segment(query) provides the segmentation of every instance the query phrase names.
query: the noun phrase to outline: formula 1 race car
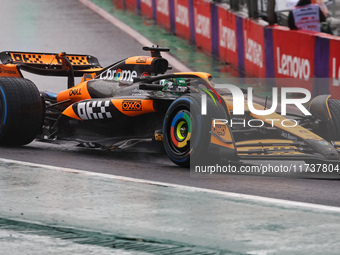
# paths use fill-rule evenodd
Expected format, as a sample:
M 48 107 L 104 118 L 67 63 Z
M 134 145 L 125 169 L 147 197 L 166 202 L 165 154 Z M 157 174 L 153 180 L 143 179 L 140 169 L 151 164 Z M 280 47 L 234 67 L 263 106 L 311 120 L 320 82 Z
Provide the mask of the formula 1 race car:
M 274 112 L 266 116 L 253 114 L 246 105 L 243 116 L 234 114 L 232 93 L 221 90 L 216 90 L 210 74 L 201 72 L 179 73 L 166 73 L 169 69 L 168 61 L 161 56 L 161 52 L 170 49 L 157 47 L 143 47 L 143 49 L 151 52 L 151 56 L 139 56 L 127 58 L 103 69 L 96 58 L 88 55 L 16 52 L 0 52 L 0 117 L 0 145 L 13 146 L 25 145 L 36 139 L 53 142 L 69 140 L 76 141 L 82 146 L 115 150 L 130 150 L 139 147 L 165 152 L 174 163 L 180 166 L 186 166 L 209 155 L 216 155 L 227 160 L 258 159 L 279 159 L 332 162 L 339 163 L 340 141 L 340 100 L 333 100 L 328 96 L 318 96 L 311 103 L 309 109 L 311 116 L 293 115 L 294 121 Z M 32 81 L 23 78 L 21 70 L 41 75 L 60 76 L 68 76 L 68 89 L 57 93 L 39 91 Z M 74 77 L 82 77 L 80 84 L 74 86 Z M 233 122 L 243 123 L 248 125 L 233 125 Z

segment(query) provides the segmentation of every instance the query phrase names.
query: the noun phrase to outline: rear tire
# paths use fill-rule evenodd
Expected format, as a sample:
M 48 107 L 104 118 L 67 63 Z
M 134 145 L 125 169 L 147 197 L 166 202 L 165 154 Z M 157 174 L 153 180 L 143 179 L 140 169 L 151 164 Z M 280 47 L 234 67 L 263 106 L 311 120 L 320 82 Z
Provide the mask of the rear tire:
M 34 83 L 29 80 L 22 78 L 17 78 L 1 77 L 0 80 L 0 145 L 18 146 L 27 144 L 33 141 L 37 135 L 41 131 L 43 108 L 42 101 L 38 90 Z

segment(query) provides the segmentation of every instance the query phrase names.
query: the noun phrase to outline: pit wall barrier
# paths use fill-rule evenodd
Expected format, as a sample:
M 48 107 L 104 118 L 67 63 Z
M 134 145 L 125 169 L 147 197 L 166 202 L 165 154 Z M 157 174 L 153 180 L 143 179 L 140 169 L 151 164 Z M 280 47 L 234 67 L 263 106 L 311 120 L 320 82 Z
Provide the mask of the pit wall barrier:
M 311 91 L 313 96 L 324 94 L 331 94 L 333 98 L 340 99 L 340 38 L 322 33 L 303 31 L 292 31 L 285 27 L 279 26 L 265 26 L 259 21 L 246 18 L 229 10 L 227 4 L 217 4 L 203 0 L 113 0 L 117 8 L 134 11 L 147 18 L 152 19 L 160 26 L 174 34 L 189 41 L 202 49 L 219 57 L 223 62 L 227 62 L 253 77 L 266 78 L 291 78 L 289 79 L 278 79 L 275 85 L 279 87 L 288 86 L 305 88 Z

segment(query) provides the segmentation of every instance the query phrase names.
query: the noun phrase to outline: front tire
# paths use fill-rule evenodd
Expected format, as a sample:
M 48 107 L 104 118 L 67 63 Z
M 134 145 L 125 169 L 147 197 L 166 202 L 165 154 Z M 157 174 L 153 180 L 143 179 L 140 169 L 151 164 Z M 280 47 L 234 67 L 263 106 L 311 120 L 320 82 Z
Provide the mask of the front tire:
M 38 90 L 34 83 L 29 80 L 22 78 L 1 77 L 0 80 L 0 145 L 18 146 L 27 144 L 33 141 L 39 132 L 41 131 L 43 110 L 42 101 Z
M 173 102 L 169 108 L 165 116 L 163 126 L 163 141 L 165 150 L 171 160 L 176 164 L 182 167 L 189 167 L 191 162 L 198 160 L 202 161 L 206 158 L 210 141 L 210 134 L 212 119 L 226 119 L 226 113 L 222 106 L 218 101 L 214 100 L 208 96 L 207 101 L 207 115 L 201 115 L 201 94 L 197 93 L 193 93 L 189 95 L 182 96 Z

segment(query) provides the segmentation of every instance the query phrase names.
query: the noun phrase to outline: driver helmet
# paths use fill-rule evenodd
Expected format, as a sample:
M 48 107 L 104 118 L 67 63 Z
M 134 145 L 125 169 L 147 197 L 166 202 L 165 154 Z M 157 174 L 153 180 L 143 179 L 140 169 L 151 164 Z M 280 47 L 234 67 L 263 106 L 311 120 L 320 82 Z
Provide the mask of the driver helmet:
M 170 79 L 164 79 L 160 81 L 160 85 L 163 85 L 163 91 L 174 91 L 176 92 L 183 91 L 186 89 L 187 85 L 186 80 L 183 78 L 172 78 Z

